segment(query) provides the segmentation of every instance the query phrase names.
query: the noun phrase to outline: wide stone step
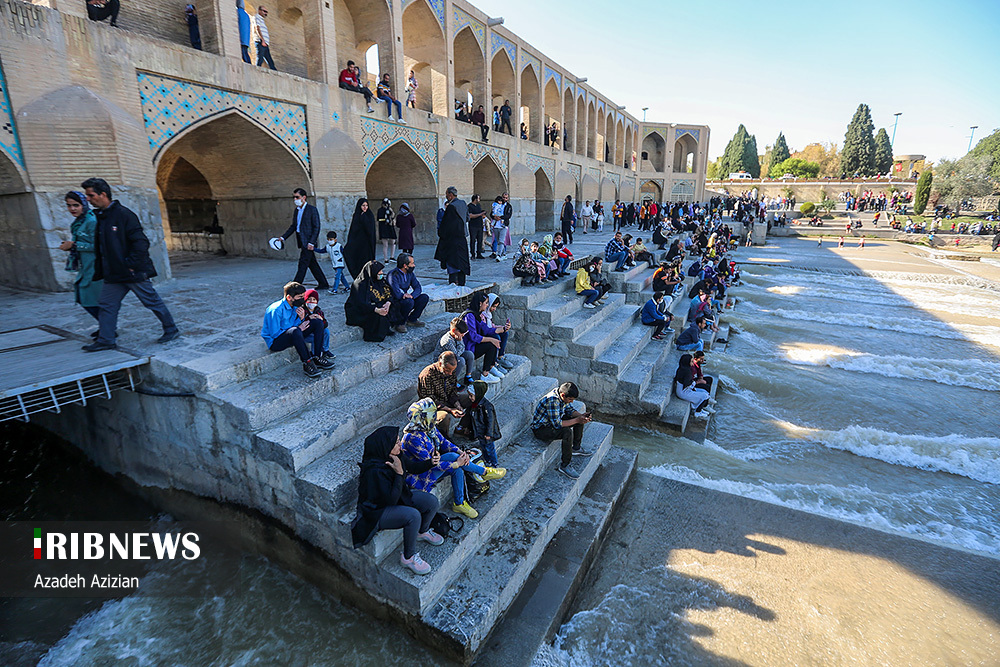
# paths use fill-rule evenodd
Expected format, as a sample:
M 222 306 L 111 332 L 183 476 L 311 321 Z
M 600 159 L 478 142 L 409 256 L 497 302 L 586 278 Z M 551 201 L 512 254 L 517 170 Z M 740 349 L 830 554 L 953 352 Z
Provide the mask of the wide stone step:
M 618 391 L 618 399 L 625 406 L 634 406 L 649 386 L 654 376 L 669 370 L 669 375 L 673 375 L 673 369 L 664 369 L 664 363 L 672 351 L 675 334 L 664 334 L 664 339 L 659 341 L 650 339 L 643 350 L 626 368 L 620 377 Z
M 572 290 L 575 295 L 575 285 L 574 274 L 567 277 L 559 279 L 553 282 L 524 287 L 518 287 L 508 291 L 501 295 L 501 300 L 510 308 L 525 310 L 535 309 L 538 305 L 556 295 Z
M 270 423 L 301 410 L 310 403 L 335 392 L 343 392 L 366 380 L 381 376 L 431 352 L 450 322 L 450 315 L 443 315 L 428 322 L 425 328 L 412 328 L 406 333 L 388 337 L 381 343 L 358 341 L 344 346 L 336 352 L 336 367 L 330 371 L 325 371 L 317 378 L 306 378 L 297 359 L 259 376 L 221 388 L 212 394 L 221 404 L 235 426 L 252 431 L 258 430 Z
M 693 411 L 689 402 L 676 396 L 673 391 L 673 372 L 669 373 L 670 381 L 670 391 L 668 401 L 662 412 L 660 422 L 676 427 L 683 434 L 692 422 L 698 425 L 703 432 L 707 429 L 712 416 L 702 421 L 693 419 Z M 709 395 L 715 399 L 720 381 L 716 375 Z M 673 368 L 677 368 L 675 363 Z
M 652 334 L 652 328 L 635 321 L 601 354 L 591 363 L 593 372 L 605 375 L 618 380 L 627 366 L 642 350 Z
M 596 313 L 603 309 L 608 313 L 605 319 L 596 326 L 568 343 L 568 353 L 575 357 L 591 360 L 598 358 L 616 342 L 622 334 L 628 330 L 638 320 L 641 309 L 633 305 L 622 304 L 622 294 L 613 295 L 615 300 L 610 293 L 608 302 L 597 310 L 587 312 Z
M 622 293 L 626 292 L 626 288 L 627 284 L 636 280 L 646 272 L 650 270 L 649 264 L 645 262 L 637 262 L 635 266 L 621 272 L 614 271 L 615 264 L 605 260 L 603 268 L 603 277 L 610 283 L 612 291 Z
M 555 635 L 568 612 L 574 598 L 598 553 L 619 501 L 627 488 L 634 472 L 637 456 L 636 452 L 612 446 L 562 527 L 551 541 L 518 595 L 481 648 L 475 663 L 476 667 L 530 667 L 540 647 Z
M 580 309 L 555 321 L 549 329 L 549 335 L 553 340 L 562 341 L 570 341 L 578 339 L 595 327 L 603 323 L 613 311 L 625 303 L 624 294 L 608 293 L 605 297 L 605 304 L 594 309 L 582 308 L 583 297 L 575 296 L 580 302 Z
M 613 427 L 596 422 L 587 426 L 582 444 L 594 453 L 579 470 L 579 479 L 571 480 L 557 471 L 553 465 L 547 465 L 535 484 L 524 496 L 493 534 L 488 536 L 457 571 L 457 575 L 436 599 L 427 598 L 431 605 L 424 605 L 423 621 L 435 629 L 451 644 L 447 653 L 469 657 L 477 652 L 493 626 L 520 591 L 552 538 L 560 529 L 604 459 L 611 446 Z M 447 560 L 447 555 L 438 548 L 425 549 L 423 555 L 433 567 Z M 433 585 L 417 580 L 415 575 L 409 575 L 413 586 Z M 550 450 L 554 459 L 559 446 L 553 445 Z
M 575 289 L 568 289 L 555 294 L 526 311 L 524 329 L 531 333 L 548 334 L 553 323 L 570 315 L 582 309 L 583 298 L 576 294 Z M 568 278 L 564 278 L 564 282 L 571 282 Z

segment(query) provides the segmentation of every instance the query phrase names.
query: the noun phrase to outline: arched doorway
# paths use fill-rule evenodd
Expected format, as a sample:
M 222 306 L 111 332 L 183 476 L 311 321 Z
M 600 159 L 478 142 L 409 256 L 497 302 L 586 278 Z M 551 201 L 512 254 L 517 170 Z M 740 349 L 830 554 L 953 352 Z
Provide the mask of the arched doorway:
M 393 73 L 392 51 L 393 33 L 392 23 L 388 5 L 384 0 L 331 0 L 334 17 L 338 63 L 339 68 L 344 69 L 348 60 L 353 60 L 362 70 L 362 81 L 367 80 L 368 75 L 377 76 L 381 73 Z M 377 67 L 368 66 L 366 55 L 372 46 L 376 46 L 379 55 Z
M 478 41 L 470 27 L 466 27 L 456 35 L 453 46 L 454 50 L 455 93 L 457 100 L 464 102 L 471 93 L 473 101 L 470 111 L 475 111 L 477 106 L 483 104 L 487 119 L 491 118 L 491 110 L 486 99 L 485 60 Z
M 512 115 L 511 119 L 512 131 L 516 131 L 517 115 L 517 103 L 514 98 L 515 88 L 515 82 L 513 66 L 505 50 L 501 49 L 492 59 L 491 68 L 493 106 L 501 107 L 507 101 L 512 107 Z
M 25 181 L 15 163 L 4 151 L 0 149 L 0 245 L 0 282 L 22 289 L 27 287 L 50 290 L 57 288 L 56 279 L 53 273 L 54 268 L 68 276 L 73 275 L 61 269 L 65 257 L 64 253 L 58 253 L 58 267 L 56 267 L 43 234 L 34 196 L 29 192 Z M 63 206 L 61 216 L 68 228 L 71 221 L 70 217 Z
M 448 99 L 447 72 L 447 53 L 443 33 L 436 17 L 425 0 L 415 0 L 409 4 L 403 12 L 402 19 L 404 68 L 407 74 L 412 70 L 416 75 L 418 86 L 416 101 L 417 108 L 442 116 L 451 117 L 451 103 Z
M 292 215 L 291 192 L 297 186 L 312 192 L 310 176 L 298 158 L 272 134 L 238 111 L 231 111 L 198 123 L 181 133 L 159 153 L 155 166 L 165 233 L 173 235 L 202 231 L 216 213 L 223 229 L 222 246 L 228 253 L 251 256 L 274 256 L 266 243 L 267 238 L 284 231 Z
M 486 156 L 477 163 L 473 170 L 473 191 L 480 195 L 485 210 L 487 210 L 487 204 L 491 203 L 496 197 L 507 190 L 507 184 L 499 168 L 490 156 Z
M 558 146 L 563 146 L 562 134 L 563 120 L 562 99 L 560 95 L 554 79 L 550 79 L 545 87 L 545 108 L 546 112 L 545 127 L 554 124 L 556 129 L 556 139 L 553 145 Z
M 661 186 L 654 181 L 645 181 L 640 188 L 640 199 L 644 200 L 649 199 L 659 203 L 663 201 L 663 195 Z
M 675 182 L 671 188 L 671 196 L 670 200 L 673 202 L 694 202 L 694 185 L 690 181 L 684 180 Z
M 620 167 L 629 168 L 626 159 L 626 144 L 624 123 L 620 120 L 616 123 L 616 130 L 615 134 L 616 138 L 615 144 L 616 148 L 615 164 Z
M 434 176 L 423 161 L 409 145 L 400 140 L 381 153 L 368 170 L 365 180 L 365 188 L 372 210 L 377 210 L 383 198 L 390 198 L 395 211 L 403 202 L 408 203 L 416 221 L 415 238 L 416 243 L 433 243 L 436 239 L 436 214 L 439 206 Z
M 595 146 L 597 130 L 600 119 L 595 116 L 595 105 L 591 101 L 587 106 L 587 116 L 588 120 L 587 137 L 587 157 L 594 158 L 596 146 Z
M 576 128 L 575 153 L 582 155 L 586 155 L 589 132 L 588 131 L 588 109 L 583 96 L 579 96 L 576 105 Z
M 616 151 L 614 122 L 612 113 L 608 113 L 606 119 L 604 133 L 606 149 L 605 150 L 604 161 L 610 164 L 615 164 L 615 159 Z
M 689 133 L 685 133 L 675 141 L 674 150 L 674 158 L 673 171 L 676 173 L 696 173 L 698 168 L 697 161 L 697 143 Z
M 532 65 L 528 65 L 521 73 L 521 122 L 525 123 L 529 140 L 541 143 L 541 132 L 542 120 L 540 110 L 540 92 L 538 79 Z
M 577 131 L 576 120 L 576 107 L 571 90 L 567 89 L 564 94 L 563 99 L 563 127 L 564 129 L 560 137 L 562 150 L 574 152 Z
M 535 231 L 547 231 L 551 229 L 557 229 L 553 187 L 543 169 L 539 168 L 534 174 L 535 184 L 534 194 L 535 198 Z
M 634 169 L 634 133 L 630 130 L 626 130 L 625 135 L 625 156 L 624 167 L 627 169 Z
M 655 132 L 650 132 L 642 141 L 641 170 L 649 170 L 660 172 L 664 172 L 665 146 L 665 142 L 661 136 Z

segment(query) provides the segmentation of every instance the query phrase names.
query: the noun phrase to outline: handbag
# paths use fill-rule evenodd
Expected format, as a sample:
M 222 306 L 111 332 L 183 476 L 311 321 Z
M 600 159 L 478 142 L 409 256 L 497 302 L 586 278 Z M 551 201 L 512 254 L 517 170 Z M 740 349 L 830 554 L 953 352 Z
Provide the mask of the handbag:
M 437 512 L 431 521 L 430 528 L 436 533 L 446 539 L 451 532 L 459 533 L 464 527 L 464 521 L 459 517 L 449 517 L 442 513 Z
M 67 252 L 68 253 L 65 265 L 65 270 L 71 272 L 78 272 L 81 268 L 81 262 L 79 252 L 74 248 Z

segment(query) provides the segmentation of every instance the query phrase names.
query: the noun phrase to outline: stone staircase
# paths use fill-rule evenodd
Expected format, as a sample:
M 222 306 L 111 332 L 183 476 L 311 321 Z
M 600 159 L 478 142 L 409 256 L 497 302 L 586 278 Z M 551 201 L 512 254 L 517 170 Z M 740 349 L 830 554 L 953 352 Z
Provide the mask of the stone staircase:
M 594 422 L 585 429 L 584 446 L 594 454 L 578 465 L 579 479 L 572 480 L 555 471 L 561 445 L 536 441 L 528 428 L 536 402 L 560 382 L 539 372 L 527 357 L 507 354 L 514 368 L 486 394 L 496 407 L 503 437 L 496 447 L 501 465 L 509 470 L 505 478 L 491 482 L 491 490 L 473 504 L 481 514 L 439 547 L 422 544 L 421 555 L 433 568 L 430 575 L 418 576 L 400 564 L 402 531 L 382 531 L 363 549 L 353 549 L 350 527 L 357 499 L 357 480 L 364 438 L 381 425 L 404 426 L 406 407 L 416 399 L 416 375 L 432 361 L 430 353 L 454 314 L 443 312 L 443 304 L 431 303 L 423 318 L 428 326 L 392 336 L 380 344 L 361 341 L 359 329 L 344 326 L 343 318 L 329 313 L 336 367 L 315 379 L 305 378 L 293 350 L 270 354 L 259 341 L 173 368 L 170 383 L 187 388 L 212 407 L 215 432 L 205 434 L 205 442 L 239 442 L 244 449 L 224 448 L 220 456 L 240 461 L 232 468 L 253 471 L 245 477 L 228 481 L 243 488 L 228 495 L 285 523 L 301 538 L 323 550 L 368 595 L 418 623 L 405 623 L 417 635 L 454 659 L 470 662 L 536 567 L 550 541 L 575 511 L 593 476 L 609 477 L 605 469 L 612 466 L 618 490 L 587 502 L 609 517 L 634 466 L 635 454 L 617 449 L 611 459 L 613 426 Z M 452 491 L 447 477 L 434 487 L 443 512 L 450 513 Z M 548 305 L 568 316 L 577 309 L 570 299 Z M 539 326 L 553 322 L 549 311 L 539 318 Z M 626 308 L 623 295 L 617 295 L 619 307 Z M 582 323 L 588 333 L 598 324 Z M 595 544 L 601 537 L 598 531 L 590 539 Z

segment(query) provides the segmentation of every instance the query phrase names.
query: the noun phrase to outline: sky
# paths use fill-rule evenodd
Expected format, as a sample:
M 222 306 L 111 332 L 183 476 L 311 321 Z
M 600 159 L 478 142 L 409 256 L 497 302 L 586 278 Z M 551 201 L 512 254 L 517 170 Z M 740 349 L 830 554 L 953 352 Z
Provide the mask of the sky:
M 970 126 L 976 125 L 974 143 L 1000 127 L 1000 55 L 996 33 L 1000 25 L 1000 0 L 907 1 L 899 2 L 844 0 L 836 3 L 715 0 L 711 2 L 669 2 L 662 0 L 472 0 L 473 4 L 493 17 L 503 17 L 505 26 L 553 60 L 641 120 L 644 106 L 649 121 L 703 124 L 711 127 L 710 160 L 719 157 L 741 122 L 756 136 L 760 153 L 783 132 L 792 151 L 818 141 L 842 145 L 847 126 L 860 103 L 869 104 L 876 130 L 883 126 L 892 138 L 895 113 L 900 111 L 893 154 L 924 154 L 932 161 L 963 156 L 969 148 Z

